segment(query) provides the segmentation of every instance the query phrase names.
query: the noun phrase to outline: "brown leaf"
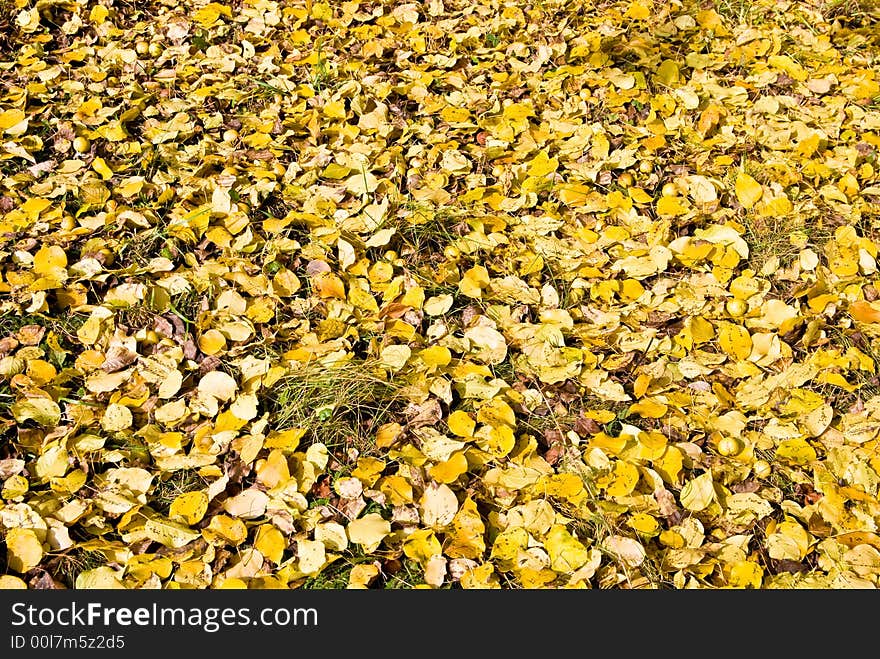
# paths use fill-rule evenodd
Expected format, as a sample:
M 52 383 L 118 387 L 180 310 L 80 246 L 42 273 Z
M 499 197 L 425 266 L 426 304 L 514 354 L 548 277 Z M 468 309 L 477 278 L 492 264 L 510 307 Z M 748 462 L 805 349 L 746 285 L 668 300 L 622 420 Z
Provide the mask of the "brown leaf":
M 197 346 L 191 334 L 187 334 L 186 340 L 185 340 L 183 345 L 184 357 L 187 359 L 194 360 L 199 351 Z
M 0 356 L 3 356 L 16 349 L 19 344 L 18 340 L 13 337 L 6 337 L 0 340 Z
M 349 499 L 340 499 L 337 508 L 342 515 L 348 520 L 355 520 L 366 507 L 366 502 L 362 496 L 358 496 L 357 498 Z
M 16 337 L 21 344 L 27 346 L 34 346 L 39 344 L 45 334 L 46 330 L 44 327 L 37 325 L 25 325 L 20 328 L 16 335 Z
M 55 580 L 46 570 L 37 570 L 36 575 L 29 580 L 28 583 L 29 588 L 35 590 L 45 590 L 68 589 L 65 585 L 59 581 Z
M 544 454 L 543 459 L 553 467 L 557 462 L 564 453 L 564 446 L 560 443 L 554 443 Z
M 574 426 L 574 430 L 581 436 L 598 434 L 602 428 L 595 420 L 588 417 L 581 413 L 576 420 Z
M 159 315 L 153 317 L 153 330 L 161 336 L 171 338 L 174 333 L 174 328 L 167 318 Z
M 320 498 L 329 499 L 333 493 L 330 484 L 330 477 L 326 474 L 321 474 L 316 480 L 310 490 L 310 495 L 315 498 Z
M 405 414 L 409 417 L 406 424 L 409 429 L 416 429 L 424 426 L 435 425 L 442 419 L 442 410 L 438 400 L 433 398 L 419 404 L 411 403 L 405 408 Z
M 101 369 L 109 373 L 123 369 L 138 359 L 138 354 L 120 345 L 113 345 L 107 350 L 103 364 L 101 365 Z
M 200 378 L 207 373 L 216 370 L 216 367 L 221 364 L 221 359 L 216 356 L 212 355 L 203 359 L 199 365 L 198 374 Z

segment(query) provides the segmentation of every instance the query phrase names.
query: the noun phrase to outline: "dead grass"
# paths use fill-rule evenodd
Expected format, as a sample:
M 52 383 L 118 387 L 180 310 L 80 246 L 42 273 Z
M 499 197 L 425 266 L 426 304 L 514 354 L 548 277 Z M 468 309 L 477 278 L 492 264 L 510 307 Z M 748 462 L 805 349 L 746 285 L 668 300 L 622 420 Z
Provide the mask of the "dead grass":
M 392 419 L 399 403 L 404 402 L 400 395 L 401 385 L 385 379 L 380 371 L 365 363 L 348 363 L 337 367 L 309 366 L 283 377 L 267 391 L 265 403 L 269 411 L 273 429 L 282 430 L 296 427 L 307 429 L 306 442 L 322 442 L 331 450 L 355 448 L 362 453 L 375 449 L 373 440 L 377 428 Z
M 155 482 L 153 491 L 151 493 L 151 500 L 154 506 L 161 512 L 166 514 L 175 499 L 185 493 L 204 489 L 208 483 L 195 469 L 185 469 L 172 472 L 163 472 Z

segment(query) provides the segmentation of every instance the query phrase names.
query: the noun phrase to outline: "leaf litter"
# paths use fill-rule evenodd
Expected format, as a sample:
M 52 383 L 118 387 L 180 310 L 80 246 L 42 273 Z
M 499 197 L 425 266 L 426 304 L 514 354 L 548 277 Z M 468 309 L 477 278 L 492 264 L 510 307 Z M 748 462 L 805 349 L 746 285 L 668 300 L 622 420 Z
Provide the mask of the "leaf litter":
M 875 588 L 880 582 L 880 382 L 877 375 L 880 98 L 876 5 L 866 2 L 653 2 L 649 0 L 476 4 L 450 0 L 333 3 L 263 0 L 188 3 L 6 0 L 0 18 L 0 529 L 2 588 Z

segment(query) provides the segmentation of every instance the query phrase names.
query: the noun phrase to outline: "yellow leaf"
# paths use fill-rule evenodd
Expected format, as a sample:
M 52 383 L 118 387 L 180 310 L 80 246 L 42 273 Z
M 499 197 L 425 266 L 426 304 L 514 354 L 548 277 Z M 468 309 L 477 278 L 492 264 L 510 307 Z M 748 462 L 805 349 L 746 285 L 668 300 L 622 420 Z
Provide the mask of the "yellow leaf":
M 507 354 L 507 344 L 503 335 L 498 331 L 490 327 L 480 325 L 467 329 L 464 333 L 465 338 L 470 342 L 473 358 L 479 362 L 489 364 L 498 364 L 504 361 Z
M 809 550 L 811 542 L 810 534 L 798 523 L 789 519 L 779 524 L 774 532 L 767 536 L 765 543 L 769 556 L 776 560 L 788 560 L 799 561 L 803 559 Z
M 39 564 L 43 556 L 43 547 L 34 530 L 27 528 L 20 528 L 16 527 L 9 530 L 6 534 L 7 564 L 9 569 L 23 574 Z
M 424 312 L 432 316 L 444 315 L 452 306 L 454 299 L 451 294 L 442 294 L 440 295 L 431 297 L 426 300 L 423 307 Z
M 604 550 L 610 553 L 623 563 L 631 567 L 637 567 L 643 563 L 646 556 L 645 548 L 635 539 L 618 535 L 611 535 L 603 543 Z
M 815 460 L 817 456 L 815 449 L 805 440 L 801 438 L 783 440 L 776 449 L 776 458 L 783 461 L 800 465 L 807 464 Z
M 635 513 L 628 521 L 629 526 L 643 536 L 652 537 L 659 533 L 660 525 L 656 518 L 646 513 Z
M 121 589 L 125 589 L 125 586 L 119 578 L 116 571 L 108 566 L 101 566 L 94 569 L 84 571 L 77 575 L 75 582 L 75 589 L 80 590 L 86 590 L 93 589 L 98 590 Z
M 345 182 L 346 189 L 351 193 L 359 196 L 374 193 L 379 184 L 379 180 L 370 172 L 366 171 L 362 171 L 347 178 Z
M 864 577 L 869 577 L 880 574 L 880 551 L 868 544 L 861 544 L 850 549 L 843 555 L 843 563 L 852 566 L 852 570 L 857 574 Z
M 518 121 L 526 119 L 527 117 L 534 116 L 534 111 L 530 106 L 520 103 L 513 103 L 504 108 L 503 115 L 504 117 L 513 121 Z
M 749 561 L 737 561 L 732 564 L 724 567 L 724 571 L 727 577 L 729 587 L 741 589 L 747 588 L 760 589 L 763 579 L 763 568 L 755 562 Z
M 202 28 L 207 29 L 211 27 L 219 18 L 222 13 L 229 15 L 229 8 L 212 2 L 194 12 L 192 17 Z
M 441 555 L 434 555 L 425 563 L 424 577 L 425 583 L 435 588 L 441 587 L 446 580 L 447 572 L 447 559 Z M 421 585 L 415 587 L 421 588 Z
M 490 282 L 489 274 L 486 268 L 482 266 L 474 266 L 465 272 L 459 284 L 459 290 L 463 295 L 473 298 L 480 298 L 482 295 L 482 289 L 486 288 Z
M 866 323 L 880 323 L 880 305 L 863 300 L 858 300 L 849 306 L 849 312 L 853 319 L 859 322 Z
M 157 517 L 146 521 L 143 531 L 145 536 L 152 540 L 170 548 L 180 548 L 188 544 L 199 537 L 200 533 L 174 521 Z
M 113 172 L 102 157 L 96 157 L 92 163 L 92 167 L 104 180 L 108 180 L 113 177 Z
M 486 548 L 484 537 L 485 527 L 475 502 L 468 496 L 462 504 L 458 512 L 453 519 L 453 532 L 447 532 L 447 542 L 444 553 L 451 558 L 463 558 L 478 559 L 483 556 Z
M 101 427 L 107 432 L 117 432 L 131 428 L 133 421 L 133 416 L 129 408 L 123 405 L 115 404 L 110 404 L 106 409 L 101 419 Z
M 513 410 L 503 399 L 496 397 L 484 403 L 477 412 L 477 421 L 495 427 L 499 427 L 505 425 L 512 427 L 516 427 L 516 418 Z
M 224 577 L 221 582 L 216 585 L 216 588 L 221 590 L 232 589 L 237 589 L 244 590 L 248 588 L 247 582 L 242 579 L 235 577 Z
M 378 488 L 388 499 L 392 505 L 403 505 L 413 503 L 413 491 L 412 486 L 404 477 L 397 475 L 391 475 L 381 479 Z
M 410 534 L 403 543 L 403 550 L 405 555 L 423 565 L 432 557 L 441 553 L 441 545 L 432 529 L 419 529 Z
M 36 384 L 41 385 L 45 384 L 54 379 L 57 374 L 57 370 L 50 363 L 43 360 L 36 359 L 30 361 L 27 366 L 27 374 Z
M 663 433 L 655 431 L 639 432 L 637 438 L 638 447 L 634 454 L 637 459 L 652 460 L 657 460 L 663 455 L 667 447 L 668 439 Z
M 297 553 L 299 570 L 304 574 L 315 574 L 319 572 L 326 562 L 326 549 L 323 543 L 311 540 L 304 539 L 302 540 L 297 540 Z
M 767 217 L 781 217 L 791 213 L 793 209 L 793 205 L 786 195 L 782 194 L 781 195 L 765 201 L 759 208 L 760 215 Z
M 542 477 L 538 482 L 536 488 L 542 495 L 549 496 L 557 496 L 574 502 L 583 497 L 585 492 L 583 481 L 577 475 L 570 473 L 561 473 Z
M 663 60 L 656 70 L 655 80 L 662 85 L 667 86 L 671 86 L 677 84 L 680 78 L 678 65 L 672 60 Z
M 329 163 L 320 176 L 327 178 L 337 180 L 341 179 L 347 176 L 352 172 L 351 168 L 335 163 Z M 344 113 L 340 118 L 346 118 Z
M 484 426 L 474 434 L 479 448 L 492 454 L 497 458 L 501 458 L 509 454 L 515 445 L 515 435 L 511 426 Z
M 784 72 L 795 80 L 802 82 L 807 80 L 808 76 L 807 72 L 802 66 L 786 55 L 773 55 L 767 58 L 767 63 L 771 66 Z
M 390 534 L 391 529 L 390 523 L 382 518 L 378 513 L 369 513 L 363 517 L 355 520 L 350 523 L 347 528 L 347 532 L 350 542 L 361 545 L 366 553 L 371 553 L 376 550 L 384 538 Z
M 86 484 L 87 476 L 85 472 L 78 469 L 70 472 L 67 476 L 51 478 L 50 481 L 52 488 L 55 492 L 66 494 L 74 494 Z
M 202 491 L 194 491 L 180 494 L 171 504 L 169 511 L 169 517 L 188 525 L 192 525 L 196 524 L 202 520 L 208 508 L 208 497 L 206 493 Z
M 15 126 L 26 119 L 26 115 L 21 109 L 10 109 L 0 113 L 0 130 L 4 131 Z
M 662 196 L 657 203 L 656 210 L 659 216 L 675 216 L 682 215 L 688 212 L 688 208 L 685 204 L 685 199 L 677 196 Z
M 125 140 L 128 136 L 124 128 L 118 120 L 102 126 L 95 131 L 97 135 L 112 142 L 117 142 Z
M 53 245 L 41 247 L 34 256 L 33 267 L 36 274 L 52 278 L 66 278 L 67 274 L 66 269 L 68 262 L 65 251 L 59 246 Z
M 500 562 L 502 569 L 504 563 L 514 561 L 520 552 L 527 546 L 529 539 L 529 535 L 526 530 L 520 527 L 510 526 L 495 537 L 490 556 L 494 560 Z
M 198 338 L 199 347 L 206 355 L 214 355 L 226 348 L 226 338 L 222 333 L 215 329 L 209 329 Z
M 584 545 L 567 531 L 564 526 L 557 524 L 551 528 L 544 542 L 544 546 L 550 558 L 550 568 L 559 573 L 570 573 L 587 563 L 590 557 L 590 553 Z
M 345 119 L 347 114 L 344 102 L 345 101 L 339 100 L 326 103 L 322 109 L 322 113 L 329 119 Z M 351 171 L 347 168 L 340 167 L 331 163 L 327 169 L 333 166 L 337 167 L 341 172 L 339 176 L 328 176 L 326 169 L 322 176 L 330 178 L 341 178 Z
M 567 183 L 558 187 L 557 193 L 561 202 L 567 205 L 574 206 L 584 206 L 597 191 L 584 184 Z
M 645 3 L 635 0 L 631 2 L 624 15 L 635 20 L 643 20 L 648 19 L 651 15 L 651 10 Z
M 460 583 L 463 589 L 499 589 L 500 586 L 498 578 L 491 563 L 485 563 L 467 571 L 461 576 Z
M 393 372 L 398 371 L 404 367 L 409 359 L 412 353 L 411 349 L 406 345 L 389 345 L 382 349 L 379 356 L 381 365 Z
M 350 589 L 367 589 L 379 574 L 379 568 L 375 565 L 371 563 L 362 563 L 354 566 L 350 573 L 348 587 Z
M 257 475 L 257 482 L 269 488 L 277 487 L 285 483 L 290 480 L 290 467 L 288 466 L 284 448 L 276 448 L 277 442 L 265 448 L 273 449 L 265 459 L 257 461 L 256 469 Z M 293 429 L 293 432 L 301 436 L 305 434 L 305 430 L 299 429 Z M 287 431 L 282 431 L 279 435 L 284 435 Z M 299 439 L 297 439 L 295 444 L 299 444 Z
M 365 457 L 357 459 L 357 467 L 352 471 L 351 475 L 361 481 L 365 487 L 372 487 L 378 479 L 386 466 L 386 462 L 375 458 Z
M 680 496 L 681 504 L 687 509 L 696 512 L 703 510 L 709 506 L 716 497 L 712 475 L 710 471 L 706 471 L 705 473 L 689 481 L 683 486 Z
M 89 14 L 89 20 L 99 25 L 103 23 L 109 14 L 109 10 L 105 6 L 101 5 L 94 5 L 91 10 Z
M 668 408 L 665 404 L 649 399 L 645 399 L 631 405 L 629 409 L 631 413 L 635 413 L 644 418 L 662 418 L 666 413 Z
M 467 122 L 471 115 L 469 109 L 462 107 L 447 106 L 440 113 L 441 118 L 449 124 Z
M 21 475 L 13 475 L 6 479 L 0 492 L 0 497 L 8 501 L 17 498 L 26 494 L 29 488 L 29 484 L 27 478 Z
M 52 204 L 51 200 L 41 198 L 33 197 L 24 202 L 20 207 L 20 210 L 24 212 L 29 216 L 33 218 L 37 217 Z M 65 255 L 62 267 L 66 266 L 67 262 Z
M 515 573 L 521 586 L 526 589 L 537 589 L 542 588 L 556 580 L 557 574 L 551 570 L 547 569 L 537 570 L 531 567 L 525 567 Z M 582 572 L 579 569 L 578 573 Z
M 686 546 L 686 542 L 682 535 L 676 531 L 672 530 L 663 530 L 659 536 L 659 541 L 665 546 L 674 549 L 681 549 Z
M 21 579 L 12 575 L 0 575 L 0 590 L 27 590 L 27 584 Z
M 393 445 L 401 435 L 403 429 L 401 425 L 395 422 L 391 422 L 381 425 L 377 431 L 376 438 L 376 444 L 378 448 L 386 448 Z
M 300 289 L 301 283 L 299 279 L 293 272 L 285 268 L 283 268 L 277 272 L 272 281 L 272 287 L 274 292 L 281 297 L 291 297 Z
M 234 378 L 227 373 L 222 371 L 211 371 L 203 376 L 200 380 L 197 387 L 199 392 L 222 401 L 227 401 L 232 399 L 239 388 Z
M 642 189 L 637 187 L 632 187 L 628 189 L 628 193 L 633 202 L 637 204 L 647 204 L 652 201 L 652 197 L 646 192 Z
M 452 355 L 448 347 L 436 345 L 423 350 L 419 353 L 419 357 L 429 368 L 436 368 L 449 365 Z
M 559 162 L 557 158 L 550 158 L 546 150 L 541 150 L 531 162 L 527 173 L 530 176 L 543 177 L 556 171 L 558 167 Z
M 266 439 L 264 444 L 265 448 L 272 449 L 279 449 L 285 452 L 292 452 L 296 450 L 301 440 L 307 432 L 307 428 L 290 428 L 282 431 L 273 431 Z
M 315 527 L 314 534 L 315 540 L 319 541 L 328 549 L 335 551 L 345 551 L 348 546 L 348 539 L 345 528 L 341 524 L 334 522 L 328 522 L 323 524 L 319 524 Z
M 322 298 L 336 298 L 344 300 L 346 298 L 344 282 L 336 275 L 331 273 L 323 272 L 315 276 L 313 283 L 316 293 Z
M 750 209 L 760 200 L 763 194 L 763 187 L 748 174 L 742 172 L 738 174 L 735 184 L 735 191 L 737 198 L 744 208 Z
M 718 329 L 718 339 L 720 347 L 732 358 L 739 361 L 746 360 L 752 352 L 752 339 L 747 329 L 743 326 L 728 322 L 720 322 Z
M 447 425 L 450 432 L 459 437 L 471 437 L 476 427 L 476 422 L 471 418 L 469 414 L 461 410 L 456 410 L 450 414 L 447 420 Z
M 429 471 L 432 478 L 439 483 L 451 483 L 455 481 L 468 470 L 468 464 L 463 452 L 454 452 L 448 460 L 437 464 L 431 467 Z
M 726 112 L 723 106 L 711 103 L 701 112 L 697 125 L 697 130 L 704 139 L 705 139 L 714 128 L 719 125 Z
M 451 524 L 459 506 L 458 500 L 453 490 L 444 484 L 431 483 L 426 486 L 425 491 L 420 501 L 420 510 L 423 523 L 430 528 L 441 529 Z
M 23 423 L 29 419 L 34 421 L 40 425 L 47 428 L 57 426 L 61 418 L 61 410 L 57 403 L 53 400 L 49 398 L 29 398 L 16 403 L 11 406 L 11 412 L 15 420 L 19 423 Z
M 817 437 L 823 433 L 829 426 L 834 416 L 834 411 L 831 405 L 824 404 L 812 411 L 803 415 L 800 420 L 803 427 L 811 437 Z
M 240 545 L 247 538 L 247 528 L 242 520 L 220 514 L 212 517 L 208 526 L 202 530 L 202 536 L 210 543 L 214 545 L 230 544 L 234 546 Z
M 616 497 L 627 496 L 633 491 L 639 480 L 639 473 L 638 468 L 631 464 L 618 459 L 612 475 L 613 479 L 608 485 L 606 489 L 607 496 Z

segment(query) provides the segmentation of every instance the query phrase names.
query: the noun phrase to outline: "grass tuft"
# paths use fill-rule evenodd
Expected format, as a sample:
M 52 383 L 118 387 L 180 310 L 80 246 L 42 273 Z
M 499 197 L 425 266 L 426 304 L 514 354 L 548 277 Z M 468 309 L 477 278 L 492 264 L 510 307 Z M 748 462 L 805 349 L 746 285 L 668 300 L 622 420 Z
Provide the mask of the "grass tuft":
M 163 473 L 155 483 L 153 492 L 151 494 L 153 504 L 162 514 L 167 514 L 170 507 L 174 500 L 182 494 L 203 489 L 207 486 L 208 482 L 194 469 L 184 469 L 168 473 Z
M 395 412 L 403 401 L 400 394 L 401 384 L 388 381 L 362 363 L 349 363 L 328 368 L 311 366 L 286 376 L 274 384 L 264 401 L 270 413 L 270 422 L 277 431 L 296 427 L 309 429 L 305 440 L 321 441 L 331 450 L 356 448 L 362 454 L 374 448 L 372 439 L 378 427 L 392 419 Z
M 62 582 L 69 588 L 74 588 L 77 576 L 82 573 L 104 565 L 107 561 L 103 553 L 99 551 L 92 551 L 79 548 L 73 548 L 68 552 L 60 556 L 57 560 L 55 572 L 52 576 Z

